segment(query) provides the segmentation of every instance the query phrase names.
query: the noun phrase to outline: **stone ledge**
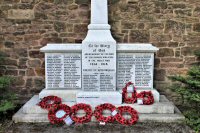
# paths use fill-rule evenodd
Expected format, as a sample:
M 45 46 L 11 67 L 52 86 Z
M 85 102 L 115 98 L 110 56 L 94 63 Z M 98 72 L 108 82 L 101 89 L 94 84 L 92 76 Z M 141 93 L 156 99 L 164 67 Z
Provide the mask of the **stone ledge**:
M 106 103 L 117 104 L 121 104 L 122 102 L 122 94 L 118 92 L 120 91 L 104 92 L 93 92 L 79 91 L 81 92 L 77 93 L 76 98 L 76 102 L 79 103 L 84 103 L 92 105 L 96 105 Z
M 159 49 L 155 47 L 151 44 L 145 43 L 139 43 L 141 44 L 137 43 L 127 44 L 123 43 L 125 44 L 117 44 L 117 52 L 120 53 L 124 53 L 129 52 L 134 53 L 132 52 L 137 53 L 143 53 L 145 52 L 150 53 L 154 53 L 159 50 Z M 82 49 L 82 44 L 46 44 L 48 45 L 40 49 L 41 52 L 48 53 L 52 53 L 52 52 L 54 53 L 59 52 L 57 53 L 70 52 L 76 52 L 81 53 Z
M 125 106 L 127 105 L 133 107 L 135 109 L 140 113 L 151 114 L 149 113 L 156 114 L 173 114 L 174 112 L 174 105 L 170 102 L 167 100 L 165 96 L 161 96 L 161 102 L 154 103 L 153 105 L 145 106 L 147 105 L 130 104 L 114 105 L 117 107 L 121 106 Z M 36 105 L 39 101 L 39 99 L 38 95 L 36 95 L 30 99 L 22 108 L 23 109 L 23 113 L 28 114 L 45 114 L 49 113 L 47 111 L 40 108 L 40 107 Z M 64 102 L 64 104 L 67 104 L 68 106 L 72 106 L 76 103 L 74 102 Z M 96 105 L 93 105 L 92 107 L 94 111 L 94 109 Z M 77 113 L 79 113 L 81 114 L 85 112 L 81 111 Z M 110 112 L 104 112 L 105 114 Z
M 47 89 L 43 89 L 39 94 L 39 99 L 41 99 L 47 96 L 48 96 L 52 95 L 57 96 L 61 98 L 62 98 L 63 102 L 75 102 L 76 100 L 76 96 L 77 92 L 81 91 L 79 90 L 55 90 Z
M 183 122 L 185 118 L 182 114 L 178 113 L 180 112 L 176 110 L 175 113 L 176 114 L 139 114 L 139 122 L 163 122 L 167 123 L 176 122 Z M 12 118 L 15 123 L 21 122 L 32 123 L 49 122 L 47 114 L 24 114 L 22 108 L 12 117 L 14 118 Z M 92 122 L 96 122 L 96 120 L 94 116 L 92 118 Z M 126 116 L 124 117 L 128 117 L 130 116 Z
M 62 98 L 63 102 L 75 102 L 76 100 L 76 96 L 78 92 L 79 94 L 80 90 L 64 90 L 63 88 L 63 90 L 43 89 L 39 94 L 39 98 L 41 99 L 47 96 L 54 95 L 59 97 Z M 152 94 L 153 92 L 155 102 L 159 102 L 160 100 L 160 96 L 159 92 L 155 89 L 150 90 L 148 89 L 140 89 L 138 90 L 137 91 L 137 92 L 146 91 L 152 91 Z M 120 91 L 119 91 L 120 93 L 122 92 Z M 86 93 L 88 93 L 87 91 Z

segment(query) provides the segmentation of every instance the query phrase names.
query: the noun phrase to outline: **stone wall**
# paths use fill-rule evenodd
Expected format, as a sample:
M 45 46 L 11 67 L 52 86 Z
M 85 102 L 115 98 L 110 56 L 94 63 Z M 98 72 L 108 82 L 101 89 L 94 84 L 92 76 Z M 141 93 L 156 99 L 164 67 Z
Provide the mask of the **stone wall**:
M 5 60 L 0 66 L 0 71 L 1 75 L 13 75 L 16 77 L 15 84 L 15 90 L 22 96 L 29 97 L 38 92 L 44 88 L 44 54 L 39 52 L 39 49 L 49 43 L 81 43 L 86 35 L 90 17 L 90 0 L 0 0 L 0 52 L 5 56 Z M 200 0 L 109 0 L 109 22 L 112 27 L 112 33 L 117 42 L 122 43 L 133 43 L 137 42 L 144 43 L 151 43 L 155 46 L 159 47 L 161 49 L 156 53 L 155 66 L 155 87 L 160 90 L 171 83 L 166 76 L 178 74 L 185 74 L 192 63 L 199 61 L 194 55 L 194 51 L 198 49 L 200 50 Z

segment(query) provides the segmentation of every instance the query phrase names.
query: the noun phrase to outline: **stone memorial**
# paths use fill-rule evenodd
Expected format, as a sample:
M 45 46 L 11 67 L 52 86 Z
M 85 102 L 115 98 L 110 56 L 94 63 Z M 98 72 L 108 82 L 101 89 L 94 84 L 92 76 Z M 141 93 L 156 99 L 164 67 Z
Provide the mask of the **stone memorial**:
M 79 90 L 76 95 L 76 99 L 72 100 L 79 103 L 82 102 L 93 104 L 107 103 L 120 104 L 122 103 L 122 96 L 120 90 L 124 87 L 127 82 L 132 81 L 138 89 L 153 89 L 153 76 L 154 54 L 158 49 L 150 44 L 117 44 L 113 38 L 110 31 L 110 26 L 108 23 L 108 15 L 107 0 L 91 0 L 91 23 L 88 27 L 88 33 L 86 37 L 83 41 L 81 46 L 78 47 L 81 49 L 72 49 L 67 45 L 50 44 L 40 50 L 45 53 L 46 67 L 46 89 L 40 93 L 40 98 L 51 94 L 52 96 L 57 91 L 62 90 L 61 97 L 65 99 L 64 92 L 69 93 L 65 90 Z M 155 96 L 158 102 L 159 98 L 159 95 L 157 91 L 153 90 Z M 79 51 L 77 54 L 75 50 Z M 73 43 L 68 45 L 74 45 Z
M 29 101 L 12 117 L 15 122 L 48 122 L 47 111 L 42 109 L 38 106 L 36 104 L 43 98 L 51 95 L 60 97 L 64 103 L 70 106 L 77 103 L 86 103 L 92 105 L 93 110 L 96 104 L 109 103 L 119 106 L 128 104 L 122 103 L 122 89 L 126 84 L 128 82 L 133 82 L 138 92 L 144 91 L 151 91 L 154 97 L 155 103 L 149 106 L 139 105 L 142 102 L 128 105 L 134 108 L 139 112 L 139 121 L 143 122 L 147 120 L 162 122 L 172 122 L 184 119 L 184 118 L 171 102 L 166 99 L 165 96 L 161 96 L 157 90 L 153 88 L 154 53 L 159 50 L 151 44 L 133 43 L 135 44 L 119 44 L 113 39 L 108 22 L 108 7 L 107 0 L 91 0 L 91 22 L 88 28 L 88 32 L 86 37 L 81 44 L 49 44 L 39 50 L 45 53 L 45 88 L 39 94 L 35 96 Z
M 110 31 L 110 25 L 108 25 L 108 13 L 107 0 L 91 0 L 91 23 L 88 27 L 88 33 L 86 37 L 82 43 L 82 88 L 83 92 L 79 92 L 77 95 L 77 102 L 94 103 L 92 104 L 106 103 L 106 102 L 110 103 L 121 104 L 122 103 L 121 99 L 121 94 L 118 92 L 116 90 L 116 48 L 117 47 L 116 42 L 113 38 Z

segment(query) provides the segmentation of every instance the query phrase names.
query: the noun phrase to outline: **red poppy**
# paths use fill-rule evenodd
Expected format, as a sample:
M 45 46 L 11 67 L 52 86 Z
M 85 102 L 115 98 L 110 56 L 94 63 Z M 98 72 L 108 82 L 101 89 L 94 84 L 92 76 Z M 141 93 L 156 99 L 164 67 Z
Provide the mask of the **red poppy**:
M 96 119 L 100 122 L 110 123 L 115 121 L 115 116 L 114 118 L 116 111 L 116 107 L 114 105 L 107 103 L 103 104 L 102 104 L 95 107 L 94 115 Z M 104 110 L 110 110 L 111 111 L 111 115 L 106 117 L 107 116 L 103 116 L 103 114 L 102 114 Z

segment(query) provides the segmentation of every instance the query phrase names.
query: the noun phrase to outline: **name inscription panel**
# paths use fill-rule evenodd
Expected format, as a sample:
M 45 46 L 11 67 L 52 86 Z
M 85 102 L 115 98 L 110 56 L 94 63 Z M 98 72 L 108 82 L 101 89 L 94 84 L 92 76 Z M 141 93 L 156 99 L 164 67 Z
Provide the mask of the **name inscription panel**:
M 154 54 L 148 53 L 119 53 L 117 56 L 117 89 L 119 90 L 123 88 L 127 82 L 131 81 L 135 84 L 136 88 L 153 88 L 153 72 L 154 58 Z
M 84 84 L 82 84 L 85 88 L 84 90 L 91 91 L 112 91 L 115 85 L 115 68 L 114 64 L 109 64 L 106 68 L 104 64 L 111 62 L 113 59 L 112 53 L 86 53 L 85 56 L 87 60 L 82 61 L 86 66 L 91 65 L 91 67 L 85 67 L 88 69 L 84 69 L 83 79 L 81 79 L 81 53 L 45 53 L 46 71 L 46 89 L 82 89 L 81 84 L 81 80 L 83 80 Z M 117 89 L 119 90 L 123 88 L 127 82 L 131 81 L 134 82 L 137 88 L 153 88 L 153 67 L 154 53 L 117 53 Z M 102 66 L 100 70 L 101 62 L 103 67 Z M 84 62 L 88 61 L 89 64 Z M 96 65 L 97 62 L 97 67 Z
M 46 70 L 46 88 L 49 89 L 57 89 L 61 88 L 66 89 L 81 89 L 81 54 L 77 53 L 47 53 L 45 54 Z
M 111 44 L 105 43 L 107 44 L 99 43 L 91 43 L 87 44 L 83 44 L 82 51 L 82 89 L 85 91 L 112 91 L 116 90 L 116 44 L 114 43 L 109 43 Z

